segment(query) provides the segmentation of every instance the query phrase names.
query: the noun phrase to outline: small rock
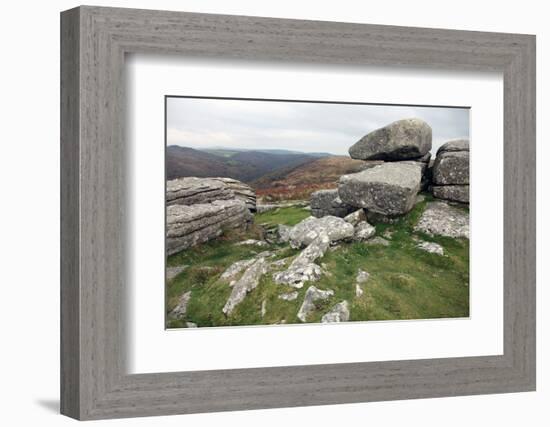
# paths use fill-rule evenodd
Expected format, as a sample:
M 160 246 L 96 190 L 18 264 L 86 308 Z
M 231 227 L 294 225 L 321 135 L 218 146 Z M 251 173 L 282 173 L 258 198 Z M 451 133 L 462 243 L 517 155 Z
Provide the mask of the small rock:
M 355 293 L 356 297 L 358 297 L 362 296 L 364 292 L 360 284 L 358 283 L 356 283 L 355 288 Z
M 442 246 L 434 242 L 430 242 L 422 241 L 416 245 L 418 248 L 427 252 L 444 256 L 444 250 Z
M 279 224 L 277 230 L 279 238 L 280 243 L 285 243 L 289 241 L 290 237 L 290 231 L 292 227 L 283 224 Z
M 234 279 L 243 271 L 247 268 L 254 263 L 255 259 L 253 258 L 246 260 L 241 260 L 234 263 L 225 270 L 220 277 L 220 280 L 226 281 L 230 281 Z
M 415 201 L 415 205 L 421 203 L 425 201 L 425 196 L 421 194 L 418 194 L 416 197 Z
M 386 229 L 383 234 L 383 237 L 391 240 L 393 236 L 394 233 L 395 232 L 389 229 Z
M 292 301 L 298 298 L 298 292 L 296 291 L 292 291 L 294 292 L 285 293 L 278 296 L 279 299 L 287 301 Z
M 265 300 L 263 300 L 261 306 L 261 315 L 262 319 L 264 317 L 266 313 L 266 309 L 267 301 Z
M 184 317 L 186 313 L 188 303 L 191 297 L 191 291 L 186 292 L 180 296 L 178 303 L 174 309 L 172 310 L 170 314 L 173 318 L 180 319 Z
M 360 269 L 361 270 L 358 270 L 356 277 L 356 282 L 361 284 L 366 282 L 369 279 L 370 275 L 369 273 L 365 271 Z
M 382 237 L 377 236 L 365 242 L 365 244 L 370 245 L 376 245 L 389 246 L 390 244 L 390 242 Z
M 367 220 L 366 214 L 364 210 L 365 209 L 359 209 L 352 213 L 351 213 L 345 217 L 344 218 L 345 221 L 355 226 L 359 223 Z
M 186 327 L 189 328 L 197 328 L 197 324 L 192 322 L 186 322 Z
M 329 312 L 322 316 L 321 322 L 326 323 L 345 322 L 349 320 L 350 315 L 348 302 L 344 300 L 333 307 Z
M 359 241 L 364 241 L 369 239 L 373 237 L 376 233 L 376 229 L 366 221 L 361 221 L 355 226 L 354 239 L 354 240 Z
M 227 301 L 222 310 L 225 315 L 230 315 L 236 306 L 243 301 L 247 294 L 258 286 L 261 276 L 268 272 L 268 264 L 264 258 L 257 258 L 253 264 L 248 267 L 240 279 L 234 283 L 231 293 Z
M 240 246 L 245 246 L 243 245 L 251 246 L 264 247 L 269 246 L 267 242 L 259 240 L 252 239 L 248 239 L 240 242 L 235 243 L 235 245 Z
M 320 290 L 314 286 L 310 286 L 305 293 L 304 300 L 298 312 L 297 316 L 301 322 L 307 322 L 307 318 L 310 313 L 315 310 L 315 306 L 314 302 L 318 300 L 325 300 L 334 295 L 334 291 L 330 290 Z
M 167 267 L 166 270 L 166 280 L 169 281 L 173 279 L 182 272 L 188 267 L 187 265 L 183 265 L 181 266 L 171 267 Z
M 316 281 L 321 277 L 322 273 L 321 267 L 313 262 L 317 259 L 321 258 L 329 247 L 329 239 L 326 234 L 322 234 L 309 244 L 309 246 L 300 253 L 292 262 L 288 269 L 274 274 L 273 278 L 276 283 L 288 285 L 300 289 L 306 281 Z

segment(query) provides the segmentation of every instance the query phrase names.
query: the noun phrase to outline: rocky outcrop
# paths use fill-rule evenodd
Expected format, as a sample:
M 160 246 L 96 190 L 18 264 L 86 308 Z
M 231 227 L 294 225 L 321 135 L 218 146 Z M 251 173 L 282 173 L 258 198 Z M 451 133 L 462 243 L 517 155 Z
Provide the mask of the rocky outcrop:
M 413 208 L 416 196 L 419 190 L 421 178 L 421 168 L 417 162 L 395 162 L 386 163 L 358 173 L 342 176 L 339 181 L 338 192 L 341 199 L 350 205 L 360 208 L 364 208 L 371 212 L 389 216 L 403 215 Z
M 332 323 L 345 322 L 349 320 L 350 316 L 349 306 L 348 302 L 344 300 L 333 307 L 329 312 L 322 316 L 321 321 L 323 323 Z
M 305 322 L 307 321 L 307 318 L 311 312 L 315 311 L 315 301 L 321 300 L 325 300 L 329 298 L 334 295 L 334 291 L 330 290 L 320 290 L 314 286 L 310 286 L 305 293 L 304 300 L 298 312 L 297 316 L 300 321 Z
M 166 190 L 166 202 L 167 206 L 176 205 L 193 205 L 210 203 L 217 200 L 229 200 L 233 199 L 242 200 L 252 213 L 256 211 L 256 198 L 254 190 L 249 186 L 237 180 L 221 177 L 209 178 L 185 177 L 167 181 Z
M 345 221 L 355 226 L 361 222 L 367 220 L 367 217 L 364 209 L 359 209 L 343 218 Z
M 392 161 L 419 158 L 425 155 L 430 151 L 432 144 L 432 131 L 430 126 L 425 122 L 419 119 L 413 118 L 394 122 L 384 127 L 371 132 L 362 138 L 349 149 L 349 154 L 353 159 L 366 160 L 385 160 Z
M 256 212 L 256 195 L 254 190 L 248 185 L 242 182 L 235 179 L 224 177 L 219 177 L 211 179 L 222 182 L 228 189 L 232 190 L 236 198 L 244 201 L 247 206 L 251 212 Z
M 332 216 L 326 216 L 321 218 L 309 217 L 292 227 L 289 233 L 289 237 L 290 245 L 294 248 L 299 248 L 310 244 L 321 235 L 326 235 L 331 244 L 343 240 L 352 239 L 354 232 L 354 227 L 343 219 Z
M 235 282 L 232 288 L 232 291 L 227 301 L 222 310 L 224 314 L 229 316 L 237 305 L 244 300 L 247 294 L 258 286 L 261 276 L 269 271 L 269 264 L 263 256 L 254 261 L 245 271 L 239 280 Z
M 321 267 L 313 262 L 324 255 L 330 244 L 330 240 L 327 234 L 320 234 L 293 260 L 288 269 L 274 274 L 273 278 L 276 283 L 290 286 L 296 288 L 302 288 L 305 282 L 318 281 L 322 274 Z
M 429 202 L 415 227 L 415 231 L 420 231 L 430 235 L 438 235 L 456 238 L 469 238 L 469 214 L 462 210 L 450 206 L 444 202 Z
M 432 192 L 434 197 L 464 203 L 469 203 L 469 142 L 466 140 L 457 140 L 448 142 L 439 148 L 432 170 Z
M 326 190 L 320 190 L 311 194 L 310 200 L 311 214 L 316 217 L 319 218 L 326 216 L 344 217 L 354 211 L 355 208 L 343 202 L 338 196 L 338 190 L 334 189 L 328 189 Z
M 252 215 L 243 200 L 231 199 L 229 200 L 216 200 L 210 203 L 187 205 L 175 204 L 167 207 L 167 223 L 166 246 L 167 254 L 171 255 L 200 243 L 204 243 L 221 235 L 224 230 L 234 228 L 246 228 L 252 220 Z

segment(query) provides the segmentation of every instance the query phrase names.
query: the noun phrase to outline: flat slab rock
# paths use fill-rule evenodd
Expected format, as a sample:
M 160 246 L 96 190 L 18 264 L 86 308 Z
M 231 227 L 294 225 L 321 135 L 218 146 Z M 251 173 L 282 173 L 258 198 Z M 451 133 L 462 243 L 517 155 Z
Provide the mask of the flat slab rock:
M 343 240 L 351 239 L 354 234 L 354 227 L 343 219 L 338 217 L 330 216 L 326 216 L 321 218 L 309 217 L 292 227 L 289 233 L 289 238 L 290 244 L 294 249 L 308 245 L 321 235 L 326 235 L 331 244 Z
M 429 235 L 438 235 L 456 238 L 465 238 L 469 239 L 469 214 L 459 209 L 450 206 L 444 202 L 429 202 L 426 207 L 414 229 L 425 233 Z
M 167 254 L 171 255 L 180 251 L 215 238 L 221 235 L 224 229 L 239 228 L 246 229 L 252 220 L 252 215 L 244 202 L 236 199 L 217 200 L 210 203 L 191 205 L 171 205 L 167 207 L 167 231 L 166 240 Z
M 423 156 L 430 151 L 432 144 L 432 130 L 430 126 L 422 120 L 415 118 L 396 121 L 384 127 L 373 131 L 363 137 L 349 149 L 349 154 L 353 159 L 368 160 L 402 160 L 418 158 Z
M 430 242 L 422 241 L 417 244 L 418 248 L 427 252 L 443 256 L 444 254 L 444 248 L 440 245 L 434 242 Z
M 338 193 L 343 201 L 358 208 L 364 208 L 371 212 L 389 216 L 402 215 L 410 211 L 413 207 L 419 189 L 422 176 L 420 162 L 394 162 L 383 164 L 361 172 L 342 176 L 339 181 Z

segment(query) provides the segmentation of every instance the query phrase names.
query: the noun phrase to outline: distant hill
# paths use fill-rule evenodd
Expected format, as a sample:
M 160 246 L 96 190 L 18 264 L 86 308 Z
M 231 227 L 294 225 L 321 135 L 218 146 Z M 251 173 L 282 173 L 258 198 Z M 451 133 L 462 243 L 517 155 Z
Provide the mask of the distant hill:
M 333 156 L 315 159 L 314 161 L 299 165 L 282 168 L 267 174 L 250 183 L 256 190 L 258 196 L 266 200 L 273 201 L 295 199 L 307 199 L 311 193 L 320 189 L 336 188 L 339 177 L 345 174 L 358 172 L 362 170 L 366 167 L 366 162 L 359 160 L 354 160 L 348 157 L 342 156 Z
M 318 156 L 305 153 L 293 152 L 282 152 L 271 150 L 266 151 L 222 149 L 215 148 L 204 150 L 197 150 L 192 148 L 173 145 L 166 148 L 166 171 L 168 179 L 190 176 L 203 177 L 211 177 L 218 176 L 234 178 L 249 183 L 269 173 L 282 168 L 293 167 L 315 161 Z

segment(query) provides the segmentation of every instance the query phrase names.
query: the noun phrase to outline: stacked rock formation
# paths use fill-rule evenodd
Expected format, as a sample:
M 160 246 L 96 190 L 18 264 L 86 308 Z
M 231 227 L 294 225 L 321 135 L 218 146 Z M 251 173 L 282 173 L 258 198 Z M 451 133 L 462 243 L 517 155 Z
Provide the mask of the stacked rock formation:
M 342 176 L 339 181 L 338 191 L 339 200 L 355 209 L 360 208 L 365 210 L 369 219 L 378 221 L 390 219 L 407 213 L 413 208 L 417 193 L 428 185 L 426 176 L 431 156 L 430 151 L 432 144 L 432 131 L 429 125 L 422 120 L 413 118 L 394 122 L 384 127 L 371 132 L 363 137 L 348 150 L 352 158 L 371 162 L 376 159 L 379 163 L 357 173 Z
M 251 198 L 244 190 L 247 186 L 235 180 L 227 181 L 235 188 L 239 188 L 238 194 L 225 182 L 225 178 L 203 178 L 187 177 L 173 180 L 167 182 L 166 200 L 167 208 L 167 227 L 166 242 L 167 254 L 170 255 L 220 236 L 224 230 L 238 228 L 247 228 L 252 221 L 251 206 Z
M 469 140 L 456 140 L 447 142 L 439 148 L 433 167 L 432 174 L 432 192 L 434 197 L 464 203 L 469 203 Z

